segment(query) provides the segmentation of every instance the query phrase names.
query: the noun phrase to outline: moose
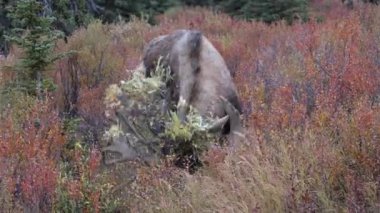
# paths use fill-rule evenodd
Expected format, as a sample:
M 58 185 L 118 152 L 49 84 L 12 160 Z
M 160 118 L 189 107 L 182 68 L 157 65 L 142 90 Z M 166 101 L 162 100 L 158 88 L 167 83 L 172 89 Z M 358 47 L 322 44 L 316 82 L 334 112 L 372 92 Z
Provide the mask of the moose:
M 186 117 L 190 106 L 194 107 L 198 112 L 202 116 L 215 118 L 215 121 L 207 131 L 215 133 L 220 133 L 227 136 L 227 140 L 233 143 L 245 138 L 241 122 L 240 115 L 242 111 L 237 91 L 232 79 L 230 72 L 224 60 L 220 54 L 207 38 L 200 31 L 194 30 L 177 30 L 170 34 L 159 36 L 150 41 L 144 49 L 143 60 L 135 72 L 142 72 L 146 78 L 152 77 L 158 65 L 162 65 L 166 73 L 171 78 L 167 78 L 165 83 L 165 94 L 162 98 L 162 113 L 167 112 L 172 105 L 176 106 L 177 114 L 181 122 L 187 122 Z M 102 149 L 103 152 L 116 152 L 122 155 L 117 159 L 106 161 L 107 164 L 123 161 L 135 160 L 140 154 L 127 143 L 128 138 L 122 137 L 111 145 Z M 128 127 L 139 137 L 139 134 L 128 120 L 124 119 Z M 145 144 L 150 144 L 140 135 L 139 140 Z
M 186 114 L 190 106 L 196 108 L 202 116 L 209 116 L 222 118 L 215 127 L 216 128 L 223 126 L 222 133 L 228 134 L 237 130 L 236 125 L 232 126 L 230 120 L 231 115 L 227 114 L 226 106 L 226 101 L 230 103 L 240 114 L 242 111 L 236 88 L 234 84 L 229 70 L 224 60 L 220 54 L 210 41 L 197 30 L 178 30 L 169 34 L 160 36 L 150 41 L 144 50 L 143 63 L 145 70 L 145 76 L 150 77 L 160 59 L 163 66 L 168 68 L 172 77 L 166 84 L 168 92 L 164 100 L 163 108 L 166 110 L 168 104 L 173 100 L 177 105 L 177 112 L 178 116 L 182 122 L 186 122 Z

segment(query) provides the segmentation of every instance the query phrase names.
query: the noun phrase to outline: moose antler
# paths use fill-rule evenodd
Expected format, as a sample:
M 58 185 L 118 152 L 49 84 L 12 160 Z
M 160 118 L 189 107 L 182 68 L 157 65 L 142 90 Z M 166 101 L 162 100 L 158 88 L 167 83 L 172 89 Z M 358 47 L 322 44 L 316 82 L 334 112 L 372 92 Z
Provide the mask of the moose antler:
M 154 145 L 159 141 L 154 139 L 148 140 L 141 134 L 137 130 L 132 122 L 126 116 L 124 111 L 120 110 L 116 110 L 115 114 L 126 127 L 137 139 L 136 144 L 139 144 L 137 148 L 130 144 L 128 140 L 127 135 L 123 134 L 117 137 L 118 138 L 113 138 L 112 144 L 109 146 L 102 149 L 102 152 L 110 152 L 117 153 L 121 155 L 121 157 L 114 159 L 109 160 L 105 160 L 105 164 L 107 165 L 119 162 L 126 161 L 133 161 L 139 158 L 145 162 L 149 164 L 149 160 L 150 156 L 144 156 L 144 153 L 141 153 L 138 148 L 141 146 L 145 146 L 153 156 L 153 153 L 159 153 L 159 150 Z
M 147 146 L 147 148 L 154 152 L 158 153 L 158 150 L 154 147 L 152 145 L 153 143 L 159 141 L 157 140 L 149 140 L 149 141 L 141 134 L 137 130 L 133 124 L 132 121 L 131 123 L 125 114 L 125 113 L 120 110 L 118 110 L 117 109 L 116 114 L 121 120 L 138 139 L 139 141 L 139 143 L 141 143 L 146 146 Z
M 228 140 L 232 145 L 237 144 L 242 141 L 246 138 L 244 132 L 242 125 L 242 121 L 241 120 L 239 111 L 226 99 L 224 97 L 220 96 L 220 99 L 223 101 L 225 110 L 228 115 L 230 119 L 230 133 L 228 137 Z
M 218 98 L 220 98 L 222 102 L 227 115 L 215 121 L 208 130 L 209 132 L 214 133 L 221 130 L 228 120 L 230 121 L 230 130 L 229 141 L 233 143 L 245 138 L 245 136 L 243 132 L 242 122 L 241 120 L 239 111 L 225 98 L 221 96 Z
M 139 156 L 139 155 L 136 150 L 132 148 L 129 144 L 126 136 L 124 135 L 121 136 L 115 140 L 113 140 L 112 144 L 106 147 L 101 150 L 103 152 L 107 152 L 118 153 L 122 156 L 121 157 L 116 159 L 105 160 L 105 164 L 108 165 L 124 161 L 131 161 L 136 160 Z
M 243 131 L 242 122 L 241 120 L 239 111 L 225 98 L 221 96 L 220 97 L 221 101 L 222 100 L 224 107 L 225 110 L 230 119 L 230 131 L 235 134 L 238 133 L 242 134 Z
M 219 132 L 229 119 L 229 115 L 227 115 L 217 120 L 207 129 L 209 131 L 207 132 L 214 133 Z

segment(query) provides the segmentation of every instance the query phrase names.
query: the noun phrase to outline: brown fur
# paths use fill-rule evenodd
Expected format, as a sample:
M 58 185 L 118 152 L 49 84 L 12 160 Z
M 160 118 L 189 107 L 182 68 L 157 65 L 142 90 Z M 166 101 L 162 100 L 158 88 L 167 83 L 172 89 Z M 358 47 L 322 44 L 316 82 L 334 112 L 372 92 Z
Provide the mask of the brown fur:
M 207 38 L 203 36 L 200 31 L 190 30 L 179 30 L 170 34 L 158 37 L 149 42 L 144 51 L 144 56 L 143 60 L 146 71 L 145 70 L 146 77 L 150 77 L 155 68 L 158 59 L 162 56 L 163 58 L 162 64 L 170 68 L 174 80 L 167 83 L 169 94 L 166 99 L 169 103 L 172 99 L 178 103 L 177 112 L 183 122 L 188 109 L 188 105 L 195 107 L 202 115 L 224 117 L 226 114 L 224 106 L 219 97 L 221 96 L 225 98 L 241 113 L 241 107 L 236 89 L 229 71 L 224 60 L 220 54 Z M 226 125 L 225 133 L 229 131 L 229 126 Z

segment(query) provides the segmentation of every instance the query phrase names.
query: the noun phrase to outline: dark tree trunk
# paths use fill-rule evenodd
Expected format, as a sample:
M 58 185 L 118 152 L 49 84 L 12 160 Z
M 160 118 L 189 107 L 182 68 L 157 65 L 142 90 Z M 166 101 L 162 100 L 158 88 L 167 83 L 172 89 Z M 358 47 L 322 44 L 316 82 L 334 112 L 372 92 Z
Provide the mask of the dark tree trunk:
M 64 114 L 69 117 L 73 117 L 77 115 L 78 110 L 77 106 L 79 93 L 79 75 L 78 77 L 79 67 L 77 61 L 75 57 L 73 57 L 68 59 L 68 63 L 67 61 L 68 66 L 67 70 L 60 70 L 61 74 L 61 79 L 63 87 L 64 106 L 63 111 Z

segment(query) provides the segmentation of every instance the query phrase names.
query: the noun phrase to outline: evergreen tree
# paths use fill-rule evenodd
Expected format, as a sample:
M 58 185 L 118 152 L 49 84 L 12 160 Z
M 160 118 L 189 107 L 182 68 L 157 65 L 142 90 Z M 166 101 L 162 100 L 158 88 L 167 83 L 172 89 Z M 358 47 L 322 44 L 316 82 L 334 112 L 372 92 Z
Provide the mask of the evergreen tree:
M 275 21 L 285 19 L 290 25 L 294 19 L 299 19 L 306 20 L 307 18 L 308 0 L 228 0 L 221 2 L 220 7 L 226 12 L 241 18 L 258 20 L 263 21 L 267 23 L 271 23 Z
M 133 0 L 95 0 L 94 3 L 98 5 L 101 10 L 99 14 L 100 18 L 107 22 L 112 22 L 117 20 L 118 16 L 126 18 L 128 20 L 132 15 L 146 18 L 150 23 L 154 22 L 153 18 L 156 15 L 164 12 L 171 7 L 180 5 L 180 0 L 141 0 L 137 1 Z
M 181 0 L 181 3 L 185 5 L 192 6 L 200 6 L 213 7 L 221 3 L 222 2 L 224 1 L 222 0 Z
M 5 0 L 0 0 L 0 53 L 4 53 L 7 54 L 8 50 L 7 46 L 8 46 L 4 36 L 5 36 L 6 32 L 8 32 L 10 28 L 11 27 L 10 22 L 7 16 L 7 12 L 6 8 L 10 3 L 9 1 Z
M 78 0 L 74 1 L 66 0 L 56 0 L 51 2 L 51 6 L 52 10 L 49 15 L 55 17 L 53 24 L 54 27 L 62 31 L 67 35 L 71 34 L 75 29 L 81 26 L 86 26 L 90 22 L 91 18 L 91 14 L 90 14 L 85 0 Z
M 24 52 L 24 56 L 23 56 L 15 69 L 16 71 L 17 87 L 24 90 L 30 94 L 36 95 L 41 99 L 42 90 L 51 85 L 52 83 L 43 78 L 43 75 L 49 65 L 60 57 L 60 55 L 53 55 L 53 49 L 56 40 L 62 36 L 61 32 L 53 30 L 52 29 L 53 18 L 49 16 L 43 16 L 43 5 L 35 0 L 19 0 L 16 6 L 10 9 L 8 16 L 12 21 L 12 26 L 14 27 L 11 31 L 11 35 L 6 37 L 10 42 L 14 43 L 22 48 Z

